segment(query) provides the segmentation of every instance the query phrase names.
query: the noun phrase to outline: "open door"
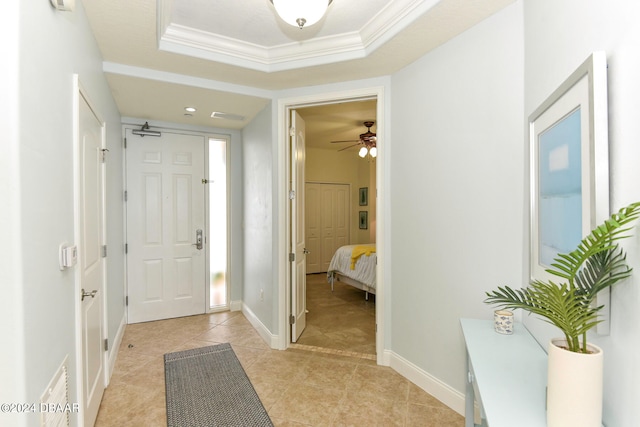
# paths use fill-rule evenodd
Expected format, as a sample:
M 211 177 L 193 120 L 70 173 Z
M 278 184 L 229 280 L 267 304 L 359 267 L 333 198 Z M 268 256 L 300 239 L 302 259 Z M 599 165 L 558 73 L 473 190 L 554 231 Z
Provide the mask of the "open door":
M 304 212 L 305 202 L 304 192 L 305 186 L 305 122 L 297 111 L 292 111 L 291 126 L 293 130 L 291 138 L 291 172 L 290 195 L 291 223 L 291 238 L 290 247 L 292 256 L 290 256 L 291 264 L 291 342 L 296 342 L 302 333 L 306 325 L 306 258 Z

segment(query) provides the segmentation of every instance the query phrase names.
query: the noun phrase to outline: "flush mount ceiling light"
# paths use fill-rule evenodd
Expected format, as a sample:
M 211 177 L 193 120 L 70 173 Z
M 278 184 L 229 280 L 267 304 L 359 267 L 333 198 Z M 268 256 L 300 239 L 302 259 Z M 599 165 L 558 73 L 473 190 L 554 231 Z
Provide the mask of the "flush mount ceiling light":
M 281 19 L 290 25 L 299 27 L 301 30 L 305 25 L 309 26 L 318 22 L 324 15 L 332 0 L 270 0 Z
M 192 107 L 185 107 L 185 111 L 192 113 L 196 111 L 196 108 Z

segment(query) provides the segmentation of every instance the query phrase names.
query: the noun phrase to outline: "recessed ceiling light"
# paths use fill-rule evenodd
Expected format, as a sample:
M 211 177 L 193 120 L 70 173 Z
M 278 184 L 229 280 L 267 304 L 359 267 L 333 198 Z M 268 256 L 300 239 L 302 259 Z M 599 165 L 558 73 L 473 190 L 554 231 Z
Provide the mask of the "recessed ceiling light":
M 195 112 L 196 110 L 196 108 L 192 107 L 185 107 L 185 111 L 190 112 Z

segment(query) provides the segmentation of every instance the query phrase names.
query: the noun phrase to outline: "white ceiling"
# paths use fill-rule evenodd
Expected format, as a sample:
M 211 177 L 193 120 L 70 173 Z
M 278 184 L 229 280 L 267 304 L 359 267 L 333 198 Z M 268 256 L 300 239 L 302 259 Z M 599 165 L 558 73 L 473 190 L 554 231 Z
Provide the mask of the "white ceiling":
M 506 0 L 333 0 L 321 22 L 300 30 L 281 21 L 269 0 L 81 0 L 104 59 L 104 70 L 122 116 L 202 126 L 241 129 L 265 106 L 275 91 L 285 89 L 390 75 L 514 1 Z M 336 117 L 352 123 L 350 132 L 356 137 L 365 130 L 361 122 L 376 119 L 355 104 L 353 114 L 367 116 L 352 119 L 346 111 Z M 327 118 L 334 115 L 327 111 L 307 120 L 307 128 L 328 129 Z M 244 116 L 238 121 L 210 118 L 212 110 Z M 187 105 L 198 109 L 192 116 L 184 116 Z M 337 134 L 329 139 L 347 139 Z M 335 126 L 344 129 L 346 122 Z

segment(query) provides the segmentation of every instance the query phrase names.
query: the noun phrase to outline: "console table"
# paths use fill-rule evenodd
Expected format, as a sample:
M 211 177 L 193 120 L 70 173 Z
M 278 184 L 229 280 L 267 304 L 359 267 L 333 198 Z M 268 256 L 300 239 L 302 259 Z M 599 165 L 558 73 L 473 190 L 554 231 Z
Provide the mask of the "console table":
M 481 426 L 500 427 L 546 427 L 546 412 L 545 408 L 547 375 L 547 354 L 521 323 L 515 323 L 513 335 L 503 335 L 495 332 L 492 320 L 461 319 L 461 323 L 467 350 L 467 379 L 465 405 L 465 427 L 478 427 L 474 420 L 474 400 L 479 403 L 481 415 Z

